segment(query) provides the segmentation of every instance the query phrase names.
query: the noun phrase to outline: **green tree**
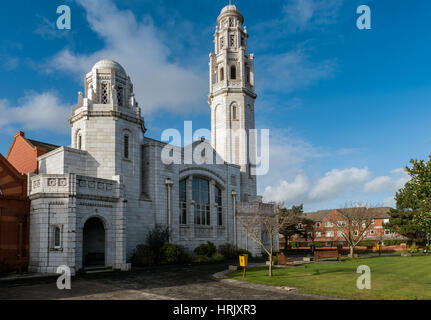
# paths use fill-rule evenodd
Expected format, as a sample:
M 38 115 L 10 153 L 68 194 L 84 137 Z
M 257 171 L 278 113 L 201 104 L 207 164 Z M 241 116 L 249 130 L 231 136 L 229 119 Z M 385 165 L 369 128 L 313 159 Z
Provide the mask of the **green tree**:
M 279 206 L 280 208 L 278 212 L 279 217 L 280 227 L 279 233 L 284 236 L 284 250 L 286 250 L 291 237 L 295 234 L 301 234 L 304 232 L 304 228 L 299 225 L 304 223 L 303 219 L 301 216 L 303 213 L 303 204 L 302 204 L 298 206 L 293 206 L 289 209 Z
M 384 225 L 385 228 L 407 237 L 413 241 L 418 238 L 424 238 L 431 230 L 431 154 L 428 161 L 413 159 L 409 161 L 413 166 L 404 168 L 411 178 L 402 189 L 397 192 L 395 197 L 396 203 L 396 209 L 391 209 L 389 213 L 390 215 L 390 221 Z

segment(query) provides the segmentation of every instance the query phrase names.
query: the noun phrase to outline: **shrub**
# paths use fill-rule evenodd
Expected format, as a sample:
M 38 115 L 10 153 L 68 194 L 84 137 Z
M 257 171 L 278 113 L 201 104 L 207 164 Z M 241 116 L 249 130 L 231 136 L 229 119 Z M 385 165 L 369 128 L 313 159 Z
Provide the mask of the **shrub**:
M 228 259 L 232 259 L 237 258 L 238 252 L 236 251 L 238 251 L 235 246 L 229 243 L 225 243 L 227 244 L 221 245 L 219 246 L 218 251 L 222 254 Z
M 430 253 L 431 246 L 425 246 L 423 250 L 423 253 L 428 254 Z
M 325 246 L 325 243 L 320 241 L 317 241 L 314 243 L 316 248 L 320 248 Z
M 214 255 L 216 253 L 217 249 L 215 245 L 212 242 L 208 241 L 207 240 L 207 244 L 202 244 L 194 249 L 194 253 L 199 256 L 203 256 L 210 257 Z
M 152 249 L 155 261 L 156 264 L 160 263 L 161 250 L 164 245 L 169 241 L 170 232 L 168 227 L 164 227 L 159 225 L 156 225 L 154 229 L 149 232 L 146 239 L 146 244 Z
M 155 262 L 154 255 L 153 251 L 151 247 L 147 245 L 138 245 L 136 248 L 134 253 L 132 257 L 132 264 L 135 266 L 144 266 L 153 265 Z
M 220 252 L 216 252 L 211 258 L 211 260 L 215 262 L 219 262 L 225 260 L 225 256 L 221 253 Z
M 161 248 L 160 252 L 161 256 L 160 256 L 162 265 L 163 264 L 175 264 L 188 262 L 189 258 L 183 247 L 178 245 L 172 244 L 166 244 Z
M 412 245 L 408 251 L 410 253 L 418 253 L 419 251 L 419 250 L 418 246 L 414 245 Z

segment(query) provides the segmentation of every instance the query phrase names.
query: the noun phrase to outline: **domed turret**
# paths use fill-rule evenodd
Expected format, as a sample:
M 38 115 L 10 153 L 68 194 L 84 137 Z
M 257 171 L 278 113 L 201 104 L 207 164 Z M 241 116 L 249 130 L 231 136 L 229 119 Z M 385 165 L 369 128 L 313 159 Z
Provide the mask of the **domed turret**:
M 112 105 L 114 109 L 123 107 L 132 108 L 137 107 L 133 92 L 133 86 L 125 70 L 118 62 L 104 58 L 96 63 L 86 77 L 86 96 L 91 103 L 95 104 Z
M 237 8 L 235 5 L 227 5 L 222 9 L 220 14 L 217 20 L 217 22 L 220 28 L 222 28 L 222 25 L 220 25 L 220 22 L 227 22 L 230 20 L 229 27 L 241 27 L 244 21 L 244 18 L 241 13 Z M 235 23 L 235 19 L 231 19 L 226 20 L 223 18 L 228 18 L 226 17 L 231 17 L 239 19 Z
M 114 69 L 123 73 L 126 74 L 126 73 L 124 69 L 118 62 L 112 60 L 106 59 L 104 59 L 99 61 L 93 66 L 92 71 L 94 70 L 105 69 Z

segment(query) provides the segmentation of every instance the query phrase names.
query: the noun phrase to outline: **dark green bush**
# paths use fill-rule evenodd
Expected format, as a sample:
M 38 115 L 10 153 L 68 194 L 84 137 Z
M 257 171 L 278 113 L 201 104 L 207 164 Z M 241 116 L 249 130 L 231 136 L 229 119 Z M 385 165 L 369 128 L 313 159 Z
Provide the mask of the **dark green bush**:
M 199 256 L 203 256 L 210 257 L 214 255 L 216 253 L 217 249 L 215 245 L 212 242 L 208 241 L 207 240 L 207 244 L 202 244 L 194 249 L 194 253 Z
M 134 253 L 132 257 L 132 264 L 135 266 L 144 266 L 153 265 L 155 262 L 154 255 L 153 251 L 151 247 L 147 245 L 138 245 L 136 248 Z
M 152 250 L 154 255 L 155 263 L 158 264 L 160 263 L 161 254 L 161 250 L 164 245 L 169 241 L 170 232 L 168 227 L 160 226 L 161 225 L 156 225 L 154 229 L 149 232 L 146 238 L 146 244 L 151 247 Z
M 229 243 L 225 243 L 227 244 L 220 245 L 218 248 L 218 252 L 219 252 L 224 255 L 227 259 L 232 259 L 237 258 L 237 250 L 235 246 Z
M 316 248 L 320 248 L 325 246 L 325 242 L 319 241 L 317 241 L 314 243 Z
M 160 256 L 162 265 L 163 264 L 172 264 L 185 263 L 189 261 L 189 259 L 188 255 L 185 250 L 184 247 L 178 245 L 172 244 L 166 244 L 161 248 L 160 252 L 161 256 Z

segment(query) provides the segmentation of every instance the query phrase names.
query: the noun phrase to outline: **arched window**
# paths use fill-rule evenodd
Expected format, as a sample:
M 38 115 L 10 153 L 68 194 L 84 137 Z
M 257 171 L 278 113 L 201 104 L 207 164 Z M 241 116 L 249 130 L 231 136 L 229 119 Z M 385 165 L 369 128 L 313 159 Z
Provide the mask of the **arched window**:
M 218 226 L 222 226 L 223 224 L 223 220 L 222 201 L 222 194 L 221 189 L 217 186 L 215 186 L 215 200 L 217 207 L 217 224 Z
M 55 249 L 60 249 L 61 247 L 61 230 L 60 226 L 56 226 L 58 225 L 54 226 L 53 227 L 53 238 L 52 247 Z
M 221 68 L 220 71 L 220 81 L 224 81 L 224 68 Z
M 234 105 L 232 107 L 232 120 L 238 120 L 237 113 L 238 109 L 237 111 L 237 107 L 238 106 Z
M 82 137 L 81 133 L 78 133 L 77 140 L 77 148 L 78 150 L 82 150 Z
M 192 198 L 195 203 L 194 207 L 195 219 L 195 224 L 200 225 L 210 225 L 210 212 L 209 189 L 209 181 L 201 178 L 193 178 L 192 189 Z
M 230 76 L 232 80 L 235 80 L 236 78 L 236 68 L 235 66 L 231 66 L 231 72 Z
M 217 83 L 217 68 L 214 72 L 213 77 L 213 83 Z
M 130 139 L 128 134 L 126 134 L 124 135 L 123 152 L 123 156 L 125 159 L 129 159 L 130 155 Z
M 118 86 L 117 89 L 117 96 L 118 106 L 123 106 L 123 88 L 122 86 Z
M 186 182 L 187 182 L 185 178 L 184 180 L 180 181 L 179 186 L 180 213 L 179 222 L 182 226 L 183 225 L 187 224 L 187 190 L 186 186 L 187 186 Z
M 247 64 L 246 66 L 246 82 L 249 83 L 250 83 L 250 68 Z

